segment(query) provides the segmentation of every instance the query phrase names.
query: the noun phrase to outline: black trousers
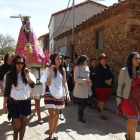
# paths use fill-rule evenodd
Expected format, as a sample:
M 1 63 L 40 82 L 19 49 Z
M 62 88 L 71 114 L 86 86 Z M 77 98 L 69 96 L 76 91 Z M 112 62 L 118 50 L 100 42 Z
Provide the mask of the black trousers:
M 84 110 L 87 106 L 88 105 L 86 101 L 82 103 L 77 103 L 79 104 L 78 107 L 78 114 L 79 118 L 82 118 L 84 114 L 83 110 L 84 112 Z
M 69 91 L 72 92 L 72 91 L 74 87 L 74 86 L 71 79 L 68 81 L 67 82 Z
M 96 98 L 96 88 L 94 84 L 91 88 L 93 94 L 93 98 Z

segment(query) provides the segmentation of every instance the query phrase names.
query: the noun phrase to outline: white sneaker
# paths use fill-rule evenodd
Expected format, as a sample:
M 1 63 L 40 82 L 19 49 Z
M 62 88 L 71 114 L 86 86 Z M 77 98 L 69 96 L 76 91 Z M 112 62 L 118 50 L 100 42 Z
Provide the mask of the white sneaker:
M 64 120 L 65 119 L 63 114 L 60 114 L 59 117 L 60 120 Z

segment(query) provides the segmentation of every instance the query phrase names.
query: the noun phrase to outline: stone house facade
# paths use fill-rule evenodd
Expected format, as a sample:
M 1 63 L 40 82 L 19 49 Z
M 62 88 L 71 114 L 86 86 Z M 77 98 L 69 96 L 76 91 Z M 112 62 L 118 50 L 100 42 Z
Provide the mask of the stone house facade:
M 64 38 L 67 38 L 67 54 L 71 56 L 73 52 L 76 52 L 79 56 L 85 54 L 83 55 L 87 55 L 90 59 L 94 58 L 98 59 L 98 58 L 101 53 L 105 53 L 107 55 L 108 59 L 108 64 L 110 67 L 114 75 L 115 80 L 114 81 L 114 87 L 116 87 L 117 86 L 118 76 L 121 68 L 126 66 L 127 59 L 129 54 L 134 51 L 140 52 L 140 1 L 138 0 L 127 0 L 123 2 L 120 1 L 118 4 L 115 4 L 111 6 L 103 11 L 93 16 L 75 27 L 75 41 L 76 42 L 72 43 L 72 29 L 70 29 L 57 36 L 55 39 L 55 48 L 59 42 Z
M 49 50 L 50 54 L 54 52 L 55 51 L 54 46 L 54 38 L 61 33 L 68 29 L 72 27 L 73 12 L 72 7 L 68 7 L 70 8 L 64 9 L 62 10 L 52 14 L 50 20 L 49 25 L 48 25 L 50 37 L 49 38 Z M 84 20 L 90 17 L 94 14 L 96 14 L 101 11 L 108 7 L 106 6 L 101 4 L 93 1 L 91 0 L 83 0 L 83 2 L 76 5 L 75 6 L 75 25 L 76 25 L 80 23 Z M 57 49 L 61 52 L 65 54 L 67 50 L 66 51 L 65 41 L 65 39 L 62 44 L 59 45 Z

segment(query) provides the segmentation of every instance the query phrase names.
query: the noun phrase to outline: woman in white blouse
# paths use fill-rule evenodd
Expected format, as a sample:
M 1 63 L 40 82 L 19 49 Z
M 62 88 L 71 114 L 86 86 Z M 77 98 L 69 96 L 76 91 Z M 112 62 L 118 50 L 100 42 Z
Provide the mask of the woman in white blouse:
M 27 68 L 25 68 L 25 60 L 23 56 L 19 55 L 18 55 L 14 58 L 13 63 L 13 65 L 11 70 L 6 76 L 6 84 L 4 96 L 3 112 L 6 114 L 7 112 L 6 103 L 9 96 L 10 96 L 10 100 L 9 98 L 10 103 L 11 115 L 14 121 L 14 140 L 17 140 L 18 138 L 18 134 L 20 131 L 20 140 L 23 140 L 25 129 L 26 124 L 27 116 L 31 114 L 31 105 L 30 96 L 31 88 L 34 88 L 34 85 L 36 81 L 35 77 L 31 74 Z
M 70 99 L 68 88 L 67 86 L 66 75 L 65 70 L 62 65 L 62 61 L 60 53 L 54 53 L 52 56 L 51 63 L 51 67 L 46 69 L 40 81 L 43 83 L 47 83 L 46 84 L 49 88 L 50 93 L 49 91 L 48 93 L 46 90 L 44 99 L 45 101 L 45 108 L 47 108 L 49 113 L 49 129 L 50 133 L 49 140 L 58 140 L 58 138 L 55 133 L 56 131 L 57 126 L 59 117 L 60 109 L 63 109 L 65 106 L 65 95 L 69 103 Z

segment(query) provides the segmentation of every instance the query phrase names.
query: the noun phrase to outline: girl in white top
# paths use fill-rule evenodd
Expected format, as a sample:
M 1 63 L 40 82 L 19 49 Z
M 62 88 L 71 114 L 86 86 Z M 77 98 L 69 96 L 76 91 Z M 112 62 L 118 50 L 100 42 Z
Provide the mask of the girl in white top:
M 49 126 L 50 134 L 49 139 L 52 140 L 57 140 L 58 138 L 55 134 L 58 122 L 59 117 L 60 109 L 62 109 L 66 106 L 65 105 L 64 97 L 66 97 L 68 102 L 70 101 L 70 98 L 68 89 L 67 85 L 66 76 L 65 70 L 62 65 L 62 61 L 60 53 L 54 53 L 51 60 L 51 67 L 46 69 L 40 81 L 43 83 L 44 83 L 44 81 L 49 88 L 50 92 L 45 93 L 45 107 L 48 108 L 49 116 Z
M 20 133 L 20 140 L 23 140 L 25 129 L 26 124 L 27 116 L 31 114 L 31 105 L 30 96 L 31 88 L 33 88 L 36 81 L 35 77 L 31 74 L 27 68 L 25 68 L 25 60 L 23 56 L 19 55 L 17 55 L 14 59 L 12 68 L 10 72 L 6 74 L 6 83 L 4 97 L 3 111 L 6 115 L 7 112 L 6 103 L 9 96 L 10 96 L 10 100 L 9 98 L 10 103 L 11 115 L 14 121 L 14 140 L 17 140 L 19 131 Z

